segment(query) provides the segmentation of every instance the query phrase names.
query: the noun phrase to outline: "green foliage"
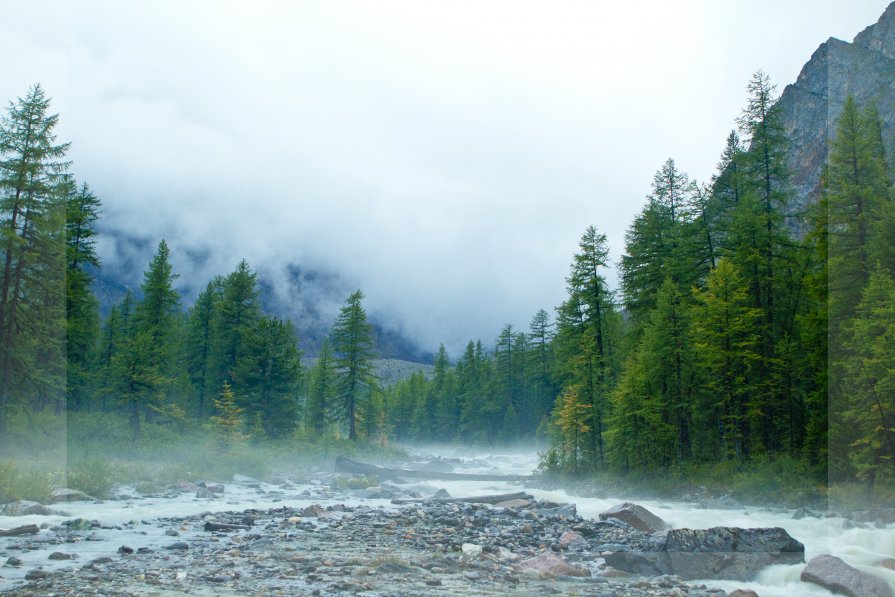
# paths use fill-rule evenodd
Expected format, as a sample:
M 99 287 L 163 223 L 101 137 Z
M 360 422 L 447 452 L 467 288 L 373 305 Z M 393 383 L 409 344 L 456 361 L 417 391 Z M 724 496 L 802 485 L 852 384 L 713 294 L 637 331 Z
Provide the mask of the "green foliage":
M 54 486 L 52 474 L 41 470 L 32 470 L 22 471 L 16 464 L 6 461 L 0 461 L 0 503 L 8 503 L 20 500 L 27 500 L 42 503 L 50 503 Z
M 210 417 L 207 426 L 217 437 L 221 447 L 226 449 L 239 442 L 244 441 L 248 437 L 243 431 L 245 425 L 244 410 L 238 406 L 232 389 L 228 383 L 224 382 L 221 392 L 220 398 L 214 401 L 215 409 L 218 414 Z
M 358 440 L 358 405 L 369 393 L 374 383 L 373 371 L 371 361 L 374 355 L 373 348 L 374 344 L 372 326 L 367 322 L 366 313 L 362 305 L 363 295 L 358 289 L 348 297 L 332 329 L 334 348 L 337 355 L 339 412 L 341 420 L 348 430 L 348 438 L 353 441 Z
M 108 460 L 100 459 L 91 459 L 93 460 L 82 461 L 69 466 L 66 476 L 66 484 L 68 488 L 79 490 L 91 496 L 101 499 L 105 499 L 111 496 L 112 491 L 116 486 L 118 474 L 115 468 Z

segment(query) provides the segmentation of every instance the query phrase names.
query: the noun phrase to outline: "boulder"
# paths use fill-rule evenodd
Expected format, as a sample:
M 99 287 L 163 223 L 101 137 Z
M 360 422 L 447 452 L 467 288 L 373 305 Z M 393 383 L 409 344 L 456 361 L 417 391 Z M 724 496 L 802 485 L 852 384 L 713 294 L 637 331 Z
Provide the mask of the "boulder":
M 439 489 L 434 493 L 433 498 L 438 499 L 449 499 L 452 497 L 446 489 L 440 488 L 442 489 Z
M 725 496 L 720 498 L 714 498 L 703 500 L 699 502 L 699 507 L 703 509 L 732 510 L 744 510 L 746 509 L 744 505 L 735 499 L 729 496 Z
M 626 502 L 615 506 L 604 512 L 599 515 L 600 519 L 605 521 L 609 518 L 618 519 L 641 531 L 648 533 L 653 533 L 667 529 L 668 525 L 660 518 L 641 506 L 628 502 Z
M 53 515 L 58 513 L 43 505 L 37 502 L 21 500 L 0 506 L 0 515 L 9 516 L 43 515 L 44 516 Z
M 66 488 L 57 488 L 52 491 L 50 502 L 54 504 L 62 502 L 85 501 L 97 501 L 95 497 L 90 496 L 82 491 Z
M 824 554 L 813 557 L 801 574 L 801 581 L 819 585 L 833 592 L 853 597 L 895 597 L 892 589 L 886 581 L 878 577 L 860 571 L 852 567 L 839 558 L 828 554 Z
M 704 530 L 678 529 L 668 531 L 663 539 L 656 539 L 651 550 L 607 553 L 604 560 L 608 566 L 636 574 L 654 576 L 669 574 L 677 575 L 686 580 L 697 579 L 753 580 L 761 570 L 770 565 L 783 564 L 791 565 L 804 562 L 804 545 L 793 538 L 782 528 L 743 529 L 732 527 L 718 527 Z
M 584 538 L 582 534 L 573 530 L 566 530 L 560 537 L 558 543 L 560 549 L 567 549 L 573 545 L 579 544 L 584 542 Z
M 592 575 L 588 569 L 570 564 L 557 556 L 550 551 L 546 551 L 536 556 L 519 562 L 515 567 L 521 572 L 525 573 L 531 569 L 541 575 L 583 577 L 588 577 Z
M 736 589 L 729 593 L 727 597 L 759 597 L 759 595 L 754 591 L 747 589 Z

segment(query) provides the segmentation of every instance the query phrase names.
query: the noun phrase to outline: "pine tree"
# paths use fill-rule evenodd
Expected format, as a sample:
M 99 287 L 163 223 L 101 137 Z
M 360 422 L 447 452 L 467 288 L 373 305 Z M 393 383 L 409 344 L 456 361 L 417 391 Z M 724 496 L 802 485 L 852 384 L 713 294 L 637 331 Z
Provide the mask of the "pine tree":
M 201 421 L 205 416 L 205 398 L 213 392 L 215 379 L 214 372 L 214 352 L 217 341 L 218 323 L 223 282 L 223 278 L 217 277 L 209 283 L 204 291 L 200 293 L 189 312 L 187 324 L 185 355 L 188 374 L 196 395 L 196 416 Z
M 332 334 L 339 372 L 338 393 L 341 418 L 348 428 L 349 440 L 354 441 L 358 440 L 357 426 L 357 410 L 359 402 L 366 396 L 374 381 L 372 362 L 374 345 L 372 327 L 367 321 L 365 311 L 362 305 L 363 295 L 360 290 L 356 290 L 347 298 L 333 327 Z
M 225 277 L 222 286 L 222 297 L 219 304 L 218 324 L 215 335 L 216 339 L 215 356 L 216 385 L 224 381 L 233 382 L 233 370 L 242 354 L 247 335 L 255 326 L 261 316 L 260 294 L 257 285 L 257 274 L 253 272 L 246 260 L 241 260 L 234 271 Z
M 88 268 L 100 266 L 95 250 L 95 224 L 98 218 L 100 202 L 84 183 L 77 191 L 69 193 L 66 199 L 66 318 L 67 394 L 70 407 L 77 409 L 83 407 L 91 390 L 94 350 L 99 332 L 98 301 L 91 290 L 92 277 Z
M 70 163 L 63 161 L 69 144 L 55 144 L 55 132 L 59 117 L 48 113 L 50 102 L 39 85 L 34 85 L 25 96 L 10 104 L 0 126 L 0 267 L 0 409 L 0 433 L 5 431 L 9 408 L 18 399 L 34 401 L 35 406 L 50 393 L 54 393 L 64 388 L 65 282 L 65 249 L 64 226 L 65 198 L 70 187 L 67 172 Z
M 246 336 L 240 357 L 233 371 L 233 377 L 239 392 L 238 397 L 248 417 L 253 419 L 259 416 L 266 435 L 272 438 L 281 438 L 294 432 L 298 414 L 298 392 L 301 376 L 300 353 L 297 347 L 297 339 L 291 322 L 284 322 L 275 318 L 262 317 L 254 328 Z
M 325 338 L 316 363 L 310 373 L 310 377 L 306 415 L 306 424 L 309 429 L 318 434 L 325 433 L 335 418 L 337 373 L 335 358 L 329 338 Z

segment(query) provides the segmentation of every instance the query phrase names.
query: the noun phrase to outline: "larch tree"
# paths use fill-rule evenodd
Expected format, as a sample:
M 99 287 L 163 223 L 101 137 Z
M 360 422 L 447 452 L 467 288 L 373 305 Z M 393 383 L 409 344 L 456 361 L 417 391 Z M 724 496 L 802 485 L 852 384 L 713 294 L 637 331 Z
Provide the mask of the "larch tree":
M 362 303 L 364 296 L 360 290 L 356 290 L 347 298 L 333 327 L 332 334 L 334 349 L 337 355 L 337 364 L 339 372 L 338 395 L 342 421 L 346 424 L 350 441 L 358 440 L 357 415 L 359 402 L 369 395 L 369 391 L 374 382 L 372 359 L 374 358 L 374 342 L 372 326 L 368 322 Z

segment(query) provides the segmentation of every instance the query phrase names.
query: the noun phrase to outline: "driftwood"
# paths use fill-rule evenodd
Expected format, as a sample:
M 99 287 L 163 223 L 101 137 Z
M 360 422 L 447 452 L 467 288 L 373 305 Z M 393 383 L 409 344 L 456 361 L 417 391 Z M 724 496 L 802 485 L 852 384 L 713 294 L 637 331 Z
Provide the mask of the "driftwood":
M 204 526 L 204 531 L 221 531 L 223 532 L 241 530 L 249 530 L 251 527 L 247 525 L 238 524 L 218 523 L 207 521 Z
M 340 456 L 336 458 L 335 467 L 336 471 L 348 473 L 368 475 L 375 475 L 381 478 L 391 479 L 414 478 L 436 480 L 498 481 L 519 481 L 530 480 L 531 476 L 475 474 L 444 472 L 410 470 L 401 468 L 391 468 L 358 462 Z
M 33 524 L 29 525 L 22 526 L 7 530 L 0 530 L 0 537 L 17 536 L 36 534 L 39 533 L 39 527 Z
M 524 492 L 515 492 L 517 493 L 478 496 L 455 498 L 409 498 L 405 499 L 399 498 L 391 500 L 391 504 L 430 503 L 464 503 L 487 504 L 496 504 L 513 500 L 532 500 L 533 496 Z

